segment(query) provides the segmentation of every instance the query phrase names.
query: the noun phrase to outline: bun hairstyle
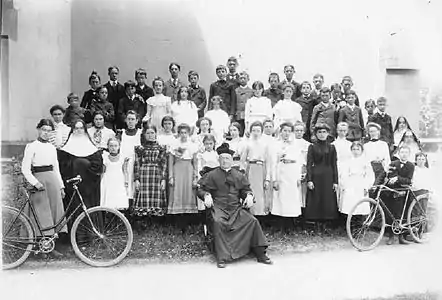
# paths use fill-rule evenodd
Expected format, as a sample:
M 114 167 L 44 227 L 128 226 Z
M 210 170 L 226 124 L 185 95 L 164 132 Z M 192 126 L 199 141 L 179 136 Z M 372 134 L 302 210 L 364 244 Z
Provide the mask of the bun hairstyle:
M 233 153 L 234 155 L 235 151 L 231 150 L 228 143 L 223 143 L 216 149 L 216 153 L 217 151 L 218 155 L 225 154 L 229 154 L 233 156 Z
M 317 123 L 315 126 L 314 131 L 315 135 L 319 130 L 324 130 L 324 129 L 328 132 L 330 132 L 330 126 L 325 123 Z
M 98 73 L 94 70 L 93 70 L 90 75 L 89 78 L 89 83 L 91 83 L 92 79 L 98 79 L 101 83 L 101 79 Z
M 38 123 L 36 127 L 38 129 L 42 128 L 44 126 L 49 126 L 53 129 L 51 130 L 55 130 L 55 127 L 52 121 L 53 120 L 47 119 L 41 119 Z

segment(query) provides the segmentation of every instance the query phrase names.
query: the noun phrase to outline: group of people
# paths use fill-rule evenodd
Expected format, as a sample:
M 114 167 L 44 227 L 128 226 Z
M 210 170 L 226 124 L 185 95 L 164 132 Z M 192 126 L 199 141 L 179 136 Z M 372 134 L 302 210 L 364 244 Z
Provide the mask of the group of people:
M 285 79 L 281 81 L 277 73 L 269 74 L 269 86 L 266 90 L 262 82 L 256 81 L 249 87 L 249 75 L 245 72 L 237 72 L 238 60 L 232 56 L 225 65 L 215 69 L 218 80 L 210 85 L 208 100 L 204 88 L 198 84 L 199 76 L 195 70 L 188 73 L 188 85 L 179 79 L 180 65 L 172 62 L 169 67 L 171 78 L 165 82 L 160 76 L 153 79 L 152 88 L 147 85 L 147 73 L 143 68 L 135 71 L 136 83 L 130 80 L 122 84 L 118 82 L 119 68 L 114 66 L 108 68 L 109 82 L 102 84 L 100 76 L 94 71 L 89 78 L 90 90 L 86 91 L 81 101 L 75 93 L 68 94 L 68 108 L 56 105 L 49 109 L 52 119 L 42 119 L 37 126 L 40 137 L 26 146 L 22 167 L 26 180 L 40 191 L 32 195 L 39 201 L 33 201 L 42 225 L 51 225 L 62 216 L 71 189 L 65 180 L 80 174 L 84 179 L 79 187 L 88 207 L 102 205 L 125 211 L 137 220 L 173 215 L 184 230 L 190 215 L 206 210 L 214 237 L 218 267 L 225 267 L 225 262 L 246 254 L 252 249 L 261 263 L 272 263 L 265 253 L 267 245 L 260 225 L 269 215 L 279 217 L 283 228 L 292 225 L 294 220 L 312 221 L 321 230 L 351 211 L 356 202 L 368 195 L 371 186 L 386 182 L 392 186 L 412 183 L 421 189 L 428 189 L 428 163 L 417 138 L 404 116 L 399 117 L 393 129 L 391 117 L 386 113 L 387 99 L 367 100 L 362 110 L 350 76 L 345 76 L 340 84 L 324 87 L 324 76 L 317 74 L 313 77 L 313 86 L 308 80 L 298 84 L 294 79 L 295 68 L 291 65 L 284 66 Z M 391 234 L 390 244 L 395 240 Z

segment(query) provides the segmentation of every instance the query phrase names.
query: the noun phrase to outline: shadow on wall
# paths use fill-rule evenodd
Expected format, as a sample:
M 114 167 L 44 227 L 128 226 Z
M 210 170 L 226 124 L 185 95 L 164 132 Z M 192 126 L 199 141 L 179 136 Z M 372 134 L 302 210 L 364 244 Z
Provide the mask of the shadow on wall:
M 72 89 L 81 96 L 84 91 L 89 89 L 88 77 L 93 69 L 98 71 L 104 84 L 107 80 L 107 66 L 116 65 L 120 68 L 120 83 L 130 79 L 134 80 L 134 70 L 140 67 L 147 68 L 148 74 L 148 81 L 151 82 L 154 76 L 162 76 L 166 81 L 169 77 L 168 64 L 175 61 L 181 64 L 181 79 L 187 82 L 187 74 L 190 69 L 198 71 L 200 75 L 202 85 L 207 88 L 213 78 L 215 66 L 211 62 L 199 24 L 190 8 L 182 2 L 160 1 L 147 1 L 135 0 L 129 1 L 107 0 L 73 0 L 72 8 Z

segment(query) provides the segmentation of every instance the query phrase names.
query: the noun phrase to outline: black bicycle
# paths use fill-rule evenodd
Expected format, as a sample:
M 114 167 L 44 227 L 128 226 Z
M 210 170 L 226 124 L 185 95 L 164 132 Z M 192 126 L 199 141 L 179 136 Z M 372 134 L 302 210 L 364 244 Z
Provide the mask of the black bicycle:
M 348 236 L 353 246 L 361 251 L 371 250 L 379 244 L 384 234 L 386 227 L 390 227 L 393 233 L 397 235 L 405 233 L 409 233 L 414 241 L 418 243 L 424 242 L 434 230 L 437 223 L 437 213 L 435 208 L 430 200 L 430 193 L 427 191 L 415 191 L 410 187 L 405 187 L 397 189 L 392 189 L 384 185 L 378 185 L 372 187 L 376 195 L 375 199 L 369 198 L 365 198 L 359 201 L 352 209 L 347 219 L 346 227 Z M 400 218 L 395 218 L 392 212 L 390 211 L 381 198 L 381 193 L 389 192 L 392 198 L 404 197 L 405 201 Z M 392 221 L 391 224 L 386 224 L 385 211 Z
M 31 253 L 49 253 L 53 251 L 58 234 L 67 223 L 77 215 L 77 211 L 82 211 L 73 223 L 70 235 L 72 247 L 76 255 L 84 262 L 95 267 L 105 267 L 115 265 L 126 257 L 131 248 L 133 240 L 133 234 L 130 224 L 124 215 L 115 209 L 103 207 L 95 207 L 87 209 L 77 185 L 83 180 L 78 176 L 65 181 L 72 186 L 74 191 L 66 208 L 66 212 L 54 226 L 42 228 L 30 199 L 28 190 L 26 194 L 26 198 L 20 209 L 6 206 L 2 208 L 2 255 L 3 269 L 9 269 L 17 267 L 24 263 Z M 24 212 L 28 206 L 31 214 L 36 222 L 31 222 L 30 218 Z M 70 209 L 75 199 L 80 201 L 74 209 Z M 44 234 L 53 230 L 55 233 L 48 235 Z M 35 233 L 40 233 L 38 237 Z

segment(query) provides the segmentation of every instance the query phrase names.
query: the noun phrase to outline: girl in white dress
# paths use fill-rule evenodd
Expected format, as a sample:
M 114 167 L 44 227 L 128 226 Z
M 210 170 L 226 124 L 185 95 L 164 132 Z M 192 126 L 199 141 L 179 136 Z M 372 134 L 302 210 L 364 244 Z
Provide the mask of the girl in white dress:
M 172 117 L 173 117 L 177 125 L 184 124 L 188 124 L 191 128 L 191 136 L 195 129 L 196 123 L 198 120 L 198 110 L 197 106 L 193 102 L 188 99 L 188 88 L 185 86 L 181 86 L 178 90 L 177 101 L 173 102 L 171 106 Z
M 228 132 L 228 130 L 230 123 L 230 119 L 227 113 L 221 108 L 222 98 L 219 96 L 214 96 L 211 100 L 213 109 L 209 111 L 204 115 L 212 121 L 211 132 L 217 141 L 222 142 L 225 136 Z
M 278 142 L 277 158 L 274 169 L 273 182 L 274 193 L 272 210 L 272 214 L 284 217 L 298 217 L 301 213 L 301 200 L 299 196 L 299 189 L 301 182 L 301 175 L 303 159 L 300 154 L 300 150 L 296 149 L 296 144 L 292 141 L 291 136 L 294 129 L 293 124 L 289 123 L 282 123 L 280 126 L 280 135 L 281 139 Z
M 340 174 L 340 171 L 347 162 L 353 157 L 352 153 L 351 148 L 352 143 L 346 139 L 348 131 L 348 124 L 345 122 L 340 122 L 337 126 L 337 136 L 336 140 L 331 144 L 335 146 L 337 154 L 337 162 L 338 174 Z M 337 191 L 338 209 L 340 208 L 340 202 L 342 204 L 339 187 Z
M 368 191 L 373 184 L 375 179 L 373 170 L 369 162 L 362 156 L 364 149 L 363 144 L 357 141 L 351 144 L 351 149 L 352 157 L 346 164 L 342 166 L 338 174 L 339 176 L 339 182 L 341 194 L 340 200 L 341 204 L 337 206 L 340 207 L 340 212 L 344 214 L 349 214 L 358 201 L 368 196 Z M 352 213 L 357 215 L 361 214 L 364 215 L 369 213 L 370 209 L 368 202 L 366 206 L 359 206 L 358 210 Z
M 175 143 L 176 139 L 175 132 L 174 134 L 175 120 L 170 116 L 166 116 L 162 118 L 161 125 L 163 129 L 163 130 L 162 134 L 159 134 L 157 140 L 159 145 L 164 146 L 165 146 L 167 151 L 169 152 L 170 151 L 170 147 Z
M 107 147 L 110 153 L 103 153 L 103 158 L 104 170 L 101 181 L 101 196 L 100 205 L 103 206 L 120 210 L 127 209 L 129 205 L 128 188 L 128 174 L 127 169 L 129 158 L 123 156 L 120 152 L 120 141 L 115 138 L 110 138 Z
M 283 87 L 283 92 L 284 98 L 276 103 L 273 109 L 275 127 L 278 128 L 282 123 L 287 122 L 294 124 L 299 121 L 302 121 L 301 110 L 302 112 L 302 107 L 297 102 L 293 102 L 291 98 L 294 92 L 294 88 L 292 84 L 288 84 Z
M 211 119 L 210 119 L 206 117 L 203 117 L 198 120 L 196 125 L 198 129 L 198 130 L 197 134 L 193 135 L 191 139 L 196 145 L 197 143 L 200 152 L 204 151 L 204 147 L 203 140 L 205 136 L 211 134 L 211 129 L 212 123 Z M 215 147 L 216 149 L 219 144 L 223 141 L 216 141 Z
M 244 150 L 244 149 L 246 138 L 241 138 L 240 135 L 240 130 L 241 126 L 238 122 L 234 122 L 230 125 L 229 130 L 229 134 L 232 140 L 226 141 L 229 145 L 229 148 L 234 151 L 233 158 L 233 162 L 232 167 L 235 167 L 241 170 L 245 168 L 244 167 L 241 163 L 241 156 Z
M 162 118 L 166 115 L 171 115 L 171 98 L 163 95 L 164 81 L 161 77 L 157 77 L 153 80 L 152 84 L 155 94 L 154 96 L 146 100 L 147 110 L 146 115 L 143 119 L 143 122 L 148 122 L 153 125 L 157 128 L 162 128 L 161 125 Z
M 246 102 L 245 111 L 245 131 L 250 133 L 250 125 L 256 121 L 264 122 L 265 119 L 273 119 L 273 112 L 271 102 L 269 98 L 262 96 L 264 90 L 264 86 L 262 82 L 258 81 L 253 83 L 252 88 L 255 95 Z
M 129 110 L 126 115 L 126 119 L 127 129 L 120 132 L 118 136 L 120 140 L 120 154 L 124 157 L 130 158 L 127 165 L 128 179 L 128 198 L 132 204 L 134 196 L 134 168 L 135 150 L 135 146 L 139 146 L 141 142 L 140 140 L 141 136 L 141 130 L 136 128 L 138 121 L 137 115 L 135 111 Z
M 308 150 L 310 143 L 303 138 L 305 133 L 306 128 L 304 122 L 297 122 L 294 126 L 294 138 L 293 143 L 296 150 L 302 162 L 301 173 L 301 184 L 299 187 L 299 191 L 301 202 L 301 207 L 304 208 L 306 203 L 307 186 L 307 182 L 305 180 L 306 173 L 307 171 L 306 167 L 307 163 L 307 156 Z
M 416 166 L 413 175 L 412 184 L 413 188 L 417 189 L 418 190 L 433 190 L 434 186 L 434 185 L 431 184 L 435 181 L 432 179 L 432 175 L 431 172 L 429 168 L 427 157 L 424 153 L 420 152 L 418 153 L 417 153 L 415 157 L 416 161 Z
M 251 213 L 258 216 L 270 214 L 271 208 L 271 203 L 265 192 L 270 188 L 271 168 L 268 145 L 262 137 L 262 132 L 263 126 L 261 122 L 257 121 L 251 125 L 251 136 L 246 145 L 242 157 L 242 163 L 246 169 L 246 175 L 248 179 L 255 198 L 255 204 L 251 209 Z

